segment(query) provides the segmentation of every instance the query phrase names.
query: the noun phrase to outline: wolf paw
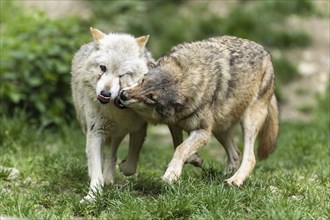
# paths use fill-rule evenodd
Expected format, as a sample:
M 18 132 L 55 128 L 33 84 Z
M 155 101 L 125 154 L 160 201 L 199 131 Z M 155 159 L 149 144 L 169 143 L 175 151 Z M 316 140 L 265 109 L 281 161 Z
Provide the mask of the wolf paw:
M 91 203 L 95 201 L 97 196 L 102 194 L 103 190 L 103 188 L 102 188 L 104 184 L 103 180 L 102 179 L 102 183 L 96 184 L 95 183 L 90 186 L 88 194 L 80 201 L 81 204 L 86 203 Z
M 95 196 L 93 192 L 89 192 L 81 201 L 80 199 L 80 204 L 94 203 L 92 202 L 94 202 L 96 197 Z
M 178 180 L 180 176 L 181 175 L 174 171 L 166 171 L 164 175 L 161 177 L 162 181 L 166 182 L 167 183 L 172 183 Z
M 114 177 L 112 176 L 104 175 L 104 185 L 110 185 L 114 184 Z
M 225 184 L 231 186 L 236 186 L 238 187 L 242 185 L 243 183 L 244 182 L 240 179 L 238 178 L 234 178 L 232 177 L 230 178 L 225 180 Z
M 203 160 L 198 154 L 194 154 L 192 155 L 187 159 L 185 163 L 187 163 L 191 164 L 196 167 L 200 167 L 201 168 L 203 164 Z
M 122 173 L 126 176 L 130 176 L 134 174 L 135 174 L 136 170 L 136 168 L 137 167 L 133 166 L 126 161 L 128 160 L 124 160 L 119 164 L 119 168 Z
M 163 182 L 171 184 L 171 183 L 175 182 L 178 178 L 177 179 L 176 175 L 172 174 L 174 175 L 163 175 L 161 178 L 161 179 Z

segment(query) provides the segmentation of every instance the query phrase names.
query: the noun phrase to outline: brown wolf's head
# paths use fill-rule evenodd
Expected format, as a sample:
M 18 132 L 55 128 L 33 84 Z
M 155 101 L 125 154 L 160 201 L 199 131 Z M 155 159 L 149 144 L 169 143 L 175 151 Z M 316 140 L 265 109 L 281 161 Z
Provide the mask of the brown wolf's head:
M 122 105 L 133 108 L 138 111 L 145 116 L 150 119 L 158 121 L 171 121 L 171 117 L 177 112 L 181 111 L 184 107 L 182 101 L 180 91 L 180 81 L 176 79 L 175 74 L 174 68 L 167 65 L 163 66 L 159 65 L 154 68 L 150 69 L 148 73 L 135 85 L 131 87 L 122 90 L 119 95 L 119 99 L 116 105 Z

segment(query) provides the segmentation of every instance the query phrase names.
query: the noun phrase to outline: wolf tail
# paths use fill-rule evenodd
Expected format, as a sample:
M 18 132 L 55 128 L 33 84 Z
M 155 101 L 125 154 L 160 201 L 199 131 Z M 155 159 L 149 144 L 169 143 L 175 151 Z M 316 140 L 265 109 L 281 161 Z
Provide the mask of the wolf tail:
M 268 154 L 272 153 L 275 148 L 277 138 L 279 129 L 279 114 L 277 102 L 275 95 L 273 95 L 271 99 L 270 103 L 268 107 L 268 114 L 262 127 L 260 131 L 259 132 L 259 141 L 258 152 L 258 156 L 261 160 L 265 159 L 270 155 Z

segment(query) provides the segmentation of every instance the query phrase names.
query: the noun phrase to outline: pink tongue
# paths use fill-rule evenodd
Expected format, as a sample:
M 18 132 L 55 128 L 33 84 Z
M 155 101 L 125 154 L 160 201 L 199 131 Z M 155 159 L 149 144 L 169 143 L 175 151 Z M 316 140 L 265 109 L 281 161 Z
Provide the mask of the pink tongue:
M 109 97 L 105 97 L 101 95 L 99 95 L 98 94 L 97 99 L 103 102 L 106 102 L 107 103 L 111 101 L 111 98 Z

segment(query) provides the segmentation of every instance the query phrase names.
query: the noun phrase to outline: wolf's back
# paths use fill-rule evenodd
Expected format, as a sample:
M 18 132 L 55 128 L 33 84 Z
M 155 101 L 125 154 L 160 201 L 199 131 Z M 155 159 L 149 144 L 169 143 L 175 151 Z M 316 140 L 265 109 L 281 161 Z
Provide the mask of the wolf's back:
M 205 102 L 215 102 L 222 106 L 225 104 L 229 109 L 234 109 L 239 116 L 255 95 L 259 92 L 259 88 L 262 78 L 263 65 L 270 60 L 270 55 L 262 46 L 252 41 L 229 36 L 223 36 L 196 42 L 180 44 L 172 49 L 168 55 L 160 59 L 174 59 L 178 65 L 185 69 L 176 75 L 176 76 L 183 86 L 187 91 L 187 95 L 192 97 L 196 100 L 198 97 Z M 198 90 L 192 92 L 191 88 L 198 86 Z
M 72 62 L 71 71 L 71 86 L 72 92 L 73 102 L 76 112 L 76 116 L 81 126 L 83 131 L 86 132 L 86 109 L 85 109 L 87 105 L 84 103 L 85 97 L 88 93 L 88 89 L 89 89 L 87 85 L 83 85 L 86 80 L 84 80 L 86 72 L 87 72 L 86 67 L 86 61 L 93 51 L 93 47 L 92 43 L 90 43 L 82 46 L 75 54 Z
M 72 77 L 74 80 L 77 76 L 78 75 L 82 73 L 81 70 L 83 68 L 86 61 L 93 51 L 94 49 L 93 43 L 89 43 L 84 45 L 76 52 L 72 61 L 72 66 L 71 71 Z

